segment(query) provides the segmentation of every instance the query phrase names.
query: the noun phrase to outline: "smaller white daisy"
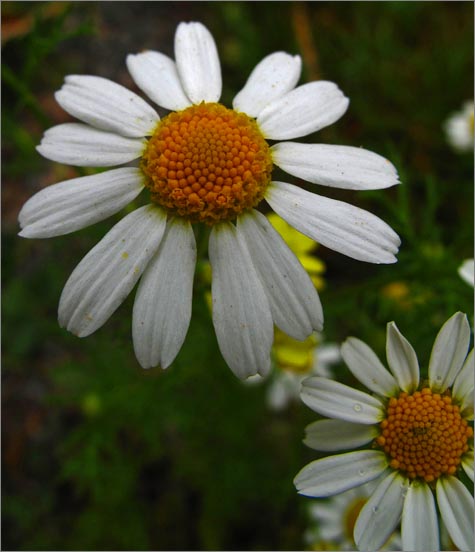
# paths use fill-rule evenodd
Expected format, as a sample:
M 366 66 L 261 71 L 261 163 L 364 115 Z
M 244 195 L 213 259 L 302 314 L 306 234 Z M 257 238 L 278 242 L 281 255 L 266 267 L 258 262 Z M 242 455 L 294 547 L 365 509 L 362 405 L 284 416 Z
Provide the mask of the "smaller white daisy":
M 444 127 L 447 136 L 447 140 L 454 150 L 461 153 L 473 150 L 474 142 L 474 101 L 467 101 L 464 104 L 462 109 L 452 114 L 445 122 Z
M 474 364 L 473 348 L 469 355 L 470 327 L 466 316 L 458 311 L 443 325 L 434 343 L 428 369 L 428 381 L 420 381 L 419 365 L 415 351 L 393 322 L 388 324 L 386 352 L 390 371 L 386 370 L 373 351 L 362 341 L 350 337 L 341 347 L 342 356 L 351 371 L 373 394 L 366 393 L 327 378 L 311 377 L 303 382 L 301 396 L 304 403 L 320 414 L 333 419 L 317 421 L 307 427 L 306 444 L 314 449 L 328 451 L 355 449 L 370 444 L 367 449 L 339 454 L 314 461 L 301 470 L 294 481 L 299 494 L 316 497 L 328 497 L 377 479 L 378 483 L 374 493 L 362 509 L 355 524 L 354 538 L 360 550 L 377 550 L 384 543 L 401 520 L 403 551 L 439 550 L 439 527 L 436 503 L 451 539 L 460 550 L 474 550 L 474 503 L 472 494 L 458 476 L 462 469 L 473 482 L 473 430 L 467 422 L 473 420 Z

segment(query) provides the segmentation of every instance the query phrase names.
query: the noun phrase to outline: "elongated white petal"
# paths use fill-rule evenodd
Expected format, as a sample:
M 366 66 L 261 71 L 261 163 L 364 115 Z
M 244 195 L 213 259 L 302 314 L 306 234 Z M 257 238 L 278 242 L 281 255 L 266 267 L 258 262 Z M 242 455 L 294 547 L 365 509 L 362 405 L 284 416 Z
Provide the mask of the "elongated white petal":
M 301 398 L 304 403 L 315 411 L 322 415 L 351 422 L 363 424 L 373 424 L 382 420 L 384 416 L 384 412 L 383 403 L 377 398 L 336 381 L 316 376 L 305 379 L 302 383 Z
M 398 391 L 398 384 L 394 378 L 383 365 L 372 349 L 362 341 L 353 337 L 349 337 L 343 344 L 341 348 L 341 353 L 343 358 L 353 375 L 369 389 L 374 392 L 387 397 L 393 396 Z
M 54 95 L 57 101 L 65 111 L 84 122 L 97 128 L 129 137 L 141 137 L 151 135 L 160 118 L 154 109 L 135 93 L 116 83 L 101 77 L 86 75 L 70 75 L 65 78 L 65 85 Z
M 100 167 L 105 167 L 123 164 L 136 159 L 141 156 L 147 142 L 142 139 L 124 137 L 79 123 L 65 123 L 52 127 L 46 131 L 40 144 L 36 149 L 40 154 L 49 159 L 58 162 L 77 166 Z
M 471 408 L 473 412 L 474 404 L 474 374 L 475 364 L 474 349 L 472 349 L 467 357 L 461 370 L 455 379 L 452 390 L 452 395 L 460 404 L 462 412 L 466 409 Z
M 254 69 L 250 75 L 244 87 L 235 97 L 233 101 L 233 109 L 243 112 L 252 117 L 257 117 L 259 114 L 270 102 L 279 98 L 294 88 L 299 80 L 301 71 L 301 60 L 300 56 L 292 56 L 284 52 L 275 52 L 265 57 Z
M 321 330 L 323 325 L 323 312 L 317 292 L 311 280 L 296 257 L 288 247 L 282 238 L 264 215 L 254 210 L 249 214 L 242 215 L 238 220 L 237 231 L 245 241 L 253 262 L 267 295 L 275 324 L 283 331 L 296 339 L 303 340 L 315 330 Z
M 290 142 L 284 142 L 273 145 L 271 149 L 274 163 L 288 173 L 313 183 L 327 186 L 357 190 L 379 189 L 389 187 L 399 183 L 397 172 L 394 166 L 385 158 L 373 152 L 360 148 L 348 146 L 339 146 L 319 144 L 309 144 Z
M 470 327 L 466 315 L 458 311 L 443 325 L 437 336 L 433 346 L 429 363 L 429 381 L 432 389 L 442 392 L 453 383 L 462 366 L 467 355 L 470 339 Z
M 381 451 L 365 450 L 331 456 L 311 462 L 298 473 L 294 479 L 294 484 L 298 492 L 306 496 L 323 497 L 331 496 L 371 481 L 383 473 L 387 466 L 386 456 Z
M 410 485 L 404 502 L 401 525 L 402 527 L 402 541 L 404 550 L 419 552 L 435 552 L 439 550 L 439 534 L 437 514 L 433 495 L 430 488 L 427 484 L 415 482 Z
M 379 433 L 377 426 L 371 425 L 352 423 L 344 421 L 332 419 L 326 420 L 319 420 L 307 426 L 305 430 L 306 435 L 303 441 L 307 446 L 316 450 L 327 451 L 347 450 L 357 448 L 373 440 Z
M 142 172 L 137 168 L 127 167 L 107 171 L 99 174 L 78 178 L 71 179 L 48 187 L 40 191 L 27 201 L 19 213 L 19 222 L 22 229 L 19 235 L 27 238 L 44 238 L 66 234 L 98 222 L 117 212 L 130 202 L 140 193 L 144 186 Z
M 59 324 L 81 338 L 89 335 L 102 326 L 125 299 L 141 275 L 150 259 L 158 248 L 165 228 L 166 214 L 155 206 L 147 205 L 132 212 L 115 225 L 108 233 L 83 259 L 72 273 L 63 290 L 59 306 Z
M 452 540 L 460 551 L 469 551 L 474 550 L 474 502 L 473 497 L 463 483 L 455 477 L 449 476 L 450 477 L 439 478 L 437 482 L 437 500 L 443 521 Z
M 404 336 L 400 332 L 394 322 L 387 323 L 387 329 L 386 352 L 389 368 L 396 379 L 400 388 L 408 393 L 415 391 L 419 382 L 419 366 L 417 357 L 413 348 Z
M 179 219 L 173 219 L 168 224 L 158 250 L 147 267 L 140 282 L 136 295 L 133 312 L 133 339 L 136 356 L 143 369 L 159 365 L 165 369 L 173 362 L 185 339 L 191 317 L 193 279 L 196 262 L 196 246 L 194 234 L 190 222 Z
M 185 92 L 188 97 L 195 105 L 203 102 L 218 102 L 221 95 L 222 83 L 220 62 L 215 42 L 211 34 L 205 26 L 198 22 L 179 23 L 175 36 L 175 57 L 178 73 Z
M 471 480 L 473 483 L 474 479 L 474 452 L 473 448 L 467 452 L 462 458 L 462 466 L 465 472 Z
M 178 74 L 175 62 L 167 56 L 161 53 L 154 51 L 146 51 L 135 55 L 131 54 L 127 56 L 126 61 L 127 67 L 132 77 L 139 88 L 153 101 L 158 105 L 172 111 L 177 111 L 182 110 L 190 106 L 191 104 L 184 91 Z
M 239 239 L 236 229 L 231 223 L 223 223 L 213 226 L 209 241 L 209 256 L 212 268 L 213 321 L 221 353 L 233 372 L 242 379 L 258 373 L 262 376 L 266 375 L 270 368 L 270 351 L 273 340 L 273 327 L 271 311 L 265 292 L 243 241 Z
M 344 114 L 348 107 L 349 101 L 334 82 L 319 81 L 302 85 L 290 91 L 284 95 L 270 102 L 259 114 L 257 122 L 265 137 L 275 140 L 287 140 L 305 136 L 323 128 L 335 122 Z
M 400 518 L 408 485 L 408 480 L 399 475 L 397 472 L 392 472 L 382 480 L 361 510 L 356 522 L 354 530 L 354 538 L 359 550 L 369 551 L 370 550 L 379 550 L 393 531 L 398 523 Z
M 400 244 L 400 240 L 396 233 L 383 221 L 371 213 L 343 202 L 328 198 L 308 192 L 293 185 L 281 182 L 272 182 L 266 192 L 266 199 L 274 210 L 291 225 L 304 234 L 325 246 L 359 260 L 376 263 L 392 263 L 397 261 L 395 255 Z

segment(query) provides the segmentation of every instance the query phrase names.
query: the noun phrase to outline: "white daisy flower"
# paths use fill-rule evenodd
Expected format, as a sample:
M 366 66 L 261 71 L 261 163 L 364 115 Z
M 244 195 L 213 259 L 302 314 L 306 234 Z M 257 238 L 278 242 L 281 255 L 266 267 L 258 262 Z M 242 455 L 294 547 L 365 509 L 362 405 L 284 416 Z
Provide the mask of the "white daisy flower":
M 451 539 L 460 550 L 474 550 L 474 506 L 472 494 L 458 477 L 461 467 L 473 482 L 473 430 L 466 421 L 473 420 L 474 362 L 473 348 L 469 355 L 470 329 L 466 316 L 459 312 L 452 316 L 441 329 L 434 344 L 429 362 L 428 381 L 420 381 L 418 360 L 413 348 L 391 321 L 387 328 L 387 358 L 390 370 L 386 370 L 372 350 L 360 340 L 351 337 L 342 345 L 342 356 L 351 371 L 373 394 L 368 394 L 332 380 L 316 377 L 305 379 L 300 398 L 313 410 L 332 419 L 317 421 L 307 427 L 305 443 L 316 450 L 333 451 L 357 448 L 371 443 L 370 448 L 331 456 L 312 462 L 301 470 L 294 481 L 299 493 L 315 497 L 328 497 L 379 478 L 377 487 L 361 511 L 355 524 L 354 537 L 360 550 L 378 550 L 401 520 L 403 551 L 439 550 L 439 535 L 436 502 Z
M 475 269 L 474 258 L 470 259 L 467 259 L 459 266 L 458 271 L 459 276 L 468 284 L 474 287 L 475 283 Z
M 444 126 L 448 141 L 455 151 L 462 153 L 473 150 L 474 142 L 474 101 L 466 101 L 461 110 L 454 113 L 445 121 Z
M 396 171 L 389 160 L 360 148 L 283 141 L 270 147 L 267 140 L 291 140 L 314 132 L 338 120 L 348 108 L 348 100 L 334 83 L 322 81 L 297 86 L 301 68 L 300 57 L 277 51 L 260 61 L 229 109 L 218 103 L 221 95 L 221 71 L 216 45 L 209 31 L 200 23 L 180 23 L 175 34 L 175 61 L 155 50 L 127 56 L 127 66 L 138 87 L 156 104 L 173 112 L 162 119 L 142 98 L 119 85 L 97 76 L 69 75 L 56 97 L 62 108 L 83 122 L 62 124 L 47 130 L 37 150 L 46 158 L 62 163 L 92 167 L 112 167 L 140 159 L 138 167 L 124 167 L 56 184 L 36 194 L 24 206 L 19 215 L 22 237 L 41 238 L 66 234 L 99 221 L 122 209 L 147 187 L 151 203 L 128 214 L 99 242 L 74 270 L 63 291 L 59 307 L 59 323 L 81 338 L 94 332 L 106 322 L 140 279 L 133 311 L 133 340 L 137 359 L 144 368 L 159 365 L 165 368 L 172 363 L 183 343 L 190 321 L 196 247 L 192 224 L 202 222 L 210 225 L 209 254 L 212 270 L 213 319 L 220 349 L 230 368 L 241 378 L 269 372 L 274 323 L 288 334 L 300 340 L 322 327 L 323 316 L 319 298 L 307 274 L 263 214 L 254 209 L 264 199 L 284 219 L 317 242 L 357 259 L 375 263 L 393 263 L 401 240 L 387 224 L 368 212 L 345 203 L 320 196 L 284 182 L 270 181 L 273 164 L 293 175 L 321 185 L 361 190 L 383 188 L 399 183 Z
M 354 526 L 360 512 L 374 491 L 376 485 L 373 481 L 348 490 L 328 499 L 312 503 L 309 508 L 309 515 L 311 522 L 311 526 L 306 532 L 304 536 L 306 542 L 311 545 L 317 545 L 314 550 L 330 548 L 322 548 L 321 544 L 326 543 L 334 549 L 351 551 L 355 549 L 355 543 L 353 537 Z M 395 531 L 379 550 L 400 550 L 402 545 L 399 531 Z

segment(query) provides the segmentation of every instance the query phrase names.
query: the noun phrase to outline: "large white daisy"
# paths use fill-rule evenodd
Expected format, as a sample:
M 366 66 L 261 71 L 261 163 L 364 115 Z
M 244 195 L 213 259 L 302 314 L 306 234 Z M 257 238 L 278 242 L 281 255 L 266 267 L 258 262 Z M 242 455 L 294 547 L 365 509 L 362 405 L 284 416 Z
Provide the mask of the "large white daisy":
M 212 267 L 213 319 L 220 350 L 234 373 L 241 378 L 269 372 L 274 324 L 299 340 L 322 328 L 323 317 L 319 298 L 307 274 L 265 217 L 255 209 L 264 198 L 276 212 L 296 228 L 323 245 L 360 260 L 376 263 L 393 263 L 401 240 L 387 224 L 368 212 L 345 203 L 320 196 L 284 182 L 270 181 L 273 164 L 293 175 L 318 184 L 351 189 L 378 189 L 398 184 L 396 169 L 383 157 L 360 148 L 283 141 L 271 147 L 266 140 L 289 140 L 310 134 L 338 120 L 348 108 L 348 100 L 334 83 L 322 81 L 297 86 L 301 68 L 300 57 L 277 51 L 260 61 L 229 109 L 218 103 L 221 95 L 221 69 L 215 42 L 202 23 L 180 23 L 175 34 L 175 61 L 155 50 L 127 56 L 127 66 L 138 87 L 156 104 L 173 112 L 163 118 L 139 96 L 114 82 L 96 76 L 70 75 L 55 96 L 60 105 L 82 123 L 65 123 L 47 130 L 37 150 L 45 157 L 58 162 L 87 167 L 111 167 L 139 160 L 138 167 L 127 166 L 53 185 L 37 193 L 24 206 L 19 215 L 22 237 L 41 238 L 66 234 L 95 223 L 121 210 L 147 187 L 151 202 L 127 215 L 84 257 L 65 285 L 59 304 L 59 324 L 83 338 L 103 325 L 140 279 L 133 310 L 133 340 L 137 359 L 143 367 L 171 365 L 183 342 L 190 322 L 196 247 L 192 223 L 210 224 L 209 255 Z
M 401 520 L 403 551 L 439 550 L 439 527 L 436 503 L 449 534 L 456 546 L 463 551 L 474 550 L 474 503 L 472 495 L 459 477 L 462 469 L 473 482 L 474 473 L 473 430 L 467 422 L 473 420 L 474 364 L 473 348 L 469 355 L 470 329 L 466 316 L 459 312 L 452 316 L 442 327 L 433 346 L 428 369 L 428 381 L 421 381 L 417 357 L 412 347 L 392 321 L 387 328 L 387 358 L 390 371 L 386 370 L 372 350 L 360 340 L 350 337 L 342 346 L 342 355 L 350 370 L 373 394 L 369 394 L 329 379 L 314 377 L 304 380 L 300 397 L 313 410 L 332 419 L 317 421 L 307 427 L 306 444 L 314 449 L 328 451 L 356 449 L 371 443 L 369 448 L 327 457 L 310 463 L 296 475 L 295 484 L 300 494 L 317 497 L 331 496 L 379 478 L 376 489 L 361 511 L 355 524 L 354 537 L 360 550 L 378 550 Z

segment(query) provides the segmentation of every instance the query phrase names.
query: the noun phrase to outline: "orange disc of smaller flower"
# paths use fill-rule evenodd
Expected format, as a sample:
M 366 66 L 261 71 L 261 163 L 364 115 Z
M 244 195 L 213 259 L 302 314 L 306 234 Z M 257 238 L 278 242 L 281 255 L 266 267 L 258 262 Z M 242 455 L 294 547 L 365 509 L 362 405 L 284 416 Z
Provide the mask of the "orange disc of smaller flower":
M 152 200 L 173 214 L 177 214 L 194 222 L 204 222 L 211 225 L 222 220 L 233 220 L 243 211 L 257 205 L 262 199 L 272 171 L 272 161 L 269 147 L 255 121 L 244 114 L 226 108 L 217 103 L 203 103 L 169 115 L 160 121 L 144 152 L 140 166 L 146 176 L 147 186 L 151 192 Z
M 461 460 L 461 456 L 468 450 L 468 439 L 473 436 L 473 430 L 461 416 L 458 405 L 453 404 L 450 395 L 433 393 L 430 388 L 425 388 L 412 394 L 401 393 L 398 398 L 390 399 L 387 409 L 387 417 L 380 423 L 381 435 L 375 440 L 391 458 L 390 466 L 405 473 L 410 478 L 420 477 L 429 483 L 444 474 L 454 474 Z

